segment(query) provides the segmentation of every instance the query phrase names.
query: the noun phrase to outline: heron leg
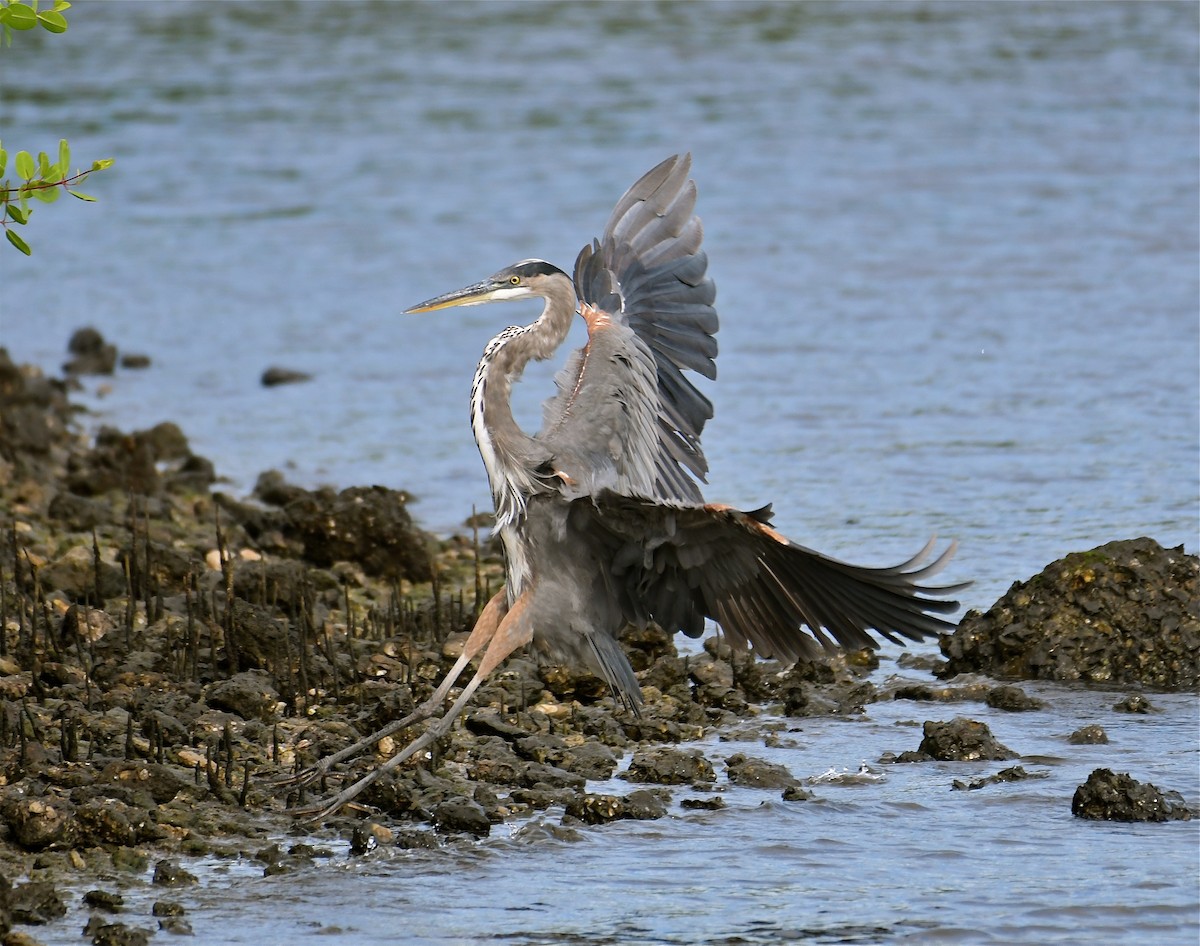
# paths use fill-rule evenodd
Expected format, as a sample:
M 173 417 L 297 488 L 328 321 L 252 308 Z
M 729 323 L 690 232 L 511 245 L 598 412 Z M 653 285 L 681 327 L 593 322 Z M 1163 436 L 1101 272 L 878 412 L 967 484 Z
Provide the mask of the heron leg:
M 376 744 L 382 739 L 427 719 L 434 715 L 444 702 L 449 692 L 468 664 L 490 643 L 508 610 L 506 590 L 502 588 L 485 606 L 465 644 L 461 654 L 431 696 L 414 709 L 408 716 L 390 723 L 355 743 L 321 759 L 318 763 L 293 776 L 289 776 L 276 783 L 282 786 L 306 786 L 328 774 L 334 765 L 353 757 Z
M 491 638 L 477 671 L 448 711 L 429 725 L 426 730 L 403 749 L 328 801 L 312 808 L 292 810 L 295 815 L 315 820 L 331 815 L 356 797 L 384 774 L 394 769 L 447 734 L 478 688 L 509 655 L 532 640 L 533 625 L 526 591 L 514 604 L 501 619 Z

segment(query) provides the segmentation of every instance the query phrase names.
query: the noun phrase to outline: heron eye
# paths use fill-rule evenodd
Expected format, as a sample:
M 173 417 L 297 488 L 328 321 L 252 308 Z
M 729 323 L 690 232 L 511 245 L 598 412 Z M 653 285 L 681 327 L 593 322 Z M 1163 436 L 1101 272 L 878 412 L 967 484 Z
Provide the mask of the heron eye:
M 520 277 L 516 275 L 512 275 L 514 276 L 510 276 L 509 282 L 513 285 L 519 285 L 521 281 Z

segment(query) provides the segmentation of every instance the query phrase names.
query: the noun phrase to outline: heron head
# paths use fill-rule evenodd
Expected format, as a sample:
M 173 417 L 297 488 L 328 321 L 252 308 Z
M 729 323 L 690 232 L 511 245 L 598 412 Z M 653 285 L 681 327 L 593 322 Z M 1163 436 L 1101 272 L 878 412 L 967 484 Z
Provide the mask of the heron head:
M 570 277 L 559 268 L 543 260 L 529 259 L 505 268 L 482 281 L 435 297 L 406 309 L 405 313 L 420 313 L 458 306 L 465 306 L 531 297 L 547 297 L 553 285 L 566 281 L 567 286 L 571 285 Z

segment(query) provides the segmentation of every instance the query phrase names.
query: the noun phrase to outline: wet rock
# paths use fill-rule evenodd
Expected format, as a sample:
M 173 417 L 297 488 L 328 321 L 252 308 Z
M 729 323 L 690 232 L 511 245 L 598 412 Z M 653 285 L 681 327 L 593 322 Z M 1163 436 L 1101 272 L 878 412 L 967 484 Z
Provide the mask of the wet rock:
M 142 370 L 148 368 L 152 363 L 150 356 L 143 353 L 125 353 L 120 356 L 120 366 L 128 370 Z
M 1017 754 L 997 741 L 985 724 L 974 720 L 958 717 L 948 722 L 926 721 L 923 726 L 923 738 L 917 751 L 905 751 L 894 758 L 886 758 L 880 761 L 904 762 L 1006 760 L 1017 758 Z
M 680 801 L 680 807 L 686 810 L 720 810 L 726 807 L 725 799 L 718 795 L 714 795 L 704 798 L 685 798 Z
M 111 913 L 120 913 L 123 907 L 124 899 L 119 893 L 97 889 L 87 891 L 84 895 L 83 902 L 89 907 Z
M 1005 678 L 1139 684 L 1165 690 L 1196 689 L 1200 684 L 1200 614 L 1194 604 L 1200 597 L 1200 560 L 1180 548 L 1165 549 L 1148 537 L 1112 542 L 1086 552 L 1068 554 L 1028 581 L 1017 583 L 985 613 L 969 611 L 953 634 L 941 638 L 940 646 L 948 661 L 945 674 L 978 671 Z
M 73 806 L 64 799 L 17 797 L 5 802 L 3 806 L 3 816 L 15 841 L 22 847 L 31 851 L 41 850 L 53 844 L 69 842 L 73 836 Z
M 77 840 L 82 846 L 101 846 L 106 845 L 131 846 L 137 843 L 146 825 L 146 809 L 138 809 L 113 799 L 93 799 L 78 806 L 75 811 L 75 825 Z
M 380 846 L 385 846 L 395 842 L 395 833 L 389 828 L 374 822 L 369 822 L 365 824 L 356 825 L 352 831 L 349 848 L 350 854 L 360 856 L 374 850 Z M 275 856 L 272 861 L 278 862 L 279 857 Z
M 194 932 L 189 922 L 183 919 L 175 917 L 170 917 L 159 921 L 159 930 L 174 935 L 189 936 L 193 936 Z
M 1092 772 L 1085 783 L 1077 788 L 1072 799 L 1072 814 L 1082 819 L 1134 822 L 1163 822 L 1173 820 L 1190 820 L 1197 813 L 1186 806 L 1181 795 L 1173 791 L 1163 792 L 1152 784 L 1139 782 L 1127 774 L 1114 774 L 1110 769 L 1100 768 Z
M 654 793 L 641 789 L 624 796 L 605 794 L 578 794 L 567 803 L 564 819 L 573 818 L 588 824 L 601 824 L 623 819 L 652 820 L 663 817 L 666 812 L 665 803 Z
M 441 803 L 434 809 L 434 823 L 437 830 L 444 833 L 466 833 L 479 837 L 486 837 L 491 831 L 491 822 L 482 806 L 470 799 L 456 798 Z
M 101 333 L 93 327 L 85 327 L 75 331 L 69 340 L 68 351 L 73 357 L 63 365 L 63 370 L 70 374 L 89 374 L 110 375 L 114 372 L 117 356 L 117 347 L 107 343 Z
M 634 782 L 669 785 L 692 784 L 698 782 L 715 782 L 716 776 L 714 768 L 699 750 L 687 750 L 670 747 L 657 747 L 638 751 L 634 755 L 628 769 L 621 777 Z
M 1147 714 L 1161 712 L 1146 697 L 1140 694 L 1130 694 L 1112 706 L 1114 711 L 1132 714 Z
M 407 511 L 403 494 L 381 487 L 354 487 L 335 494 L 330 491 L 305 492 L 291 500 L 284 509 L 288 530 L 295 534 L 303 544 L 305 557 L 314 564 L 328 568 L 336 562 L 346 560 L 358 563 L 369 576 L 389 578 L 406 578 L 413 581 L 427 581 L 431 576 L 429 538 L 415 527 Z
M 122 923 L 112 923 L 110 924 L 98 924 L 93 928 L 85 928 L 85 933 L 90 933 L 94 946 L 145 946 L 149 943 L 152 932 L 144 929 L 129 926 Z
M 1028 695 L 1018 687 L 1009 685 L 993 688 L 987 695 L 985 701 L 988 706 L 1010 712 L 1022 712 L 1043 709 L 1047 704 L 1042 700 Z
M 147 793 L 154 804 L 161 805 L 170 802 L 182 791 L 194 783 L 191 777 L 168 765 L 137 760 L 120 760 L 108 764 L 99 773 L 98 782 L 122 787 L 137 793 Z
M 235 714 L 243 719 L 270 721 L 276 718 L 280 705 L 280 696 L 273 685 L 273 678 L 263 671 L 245 671 L 234 675 L 228 679 L 214 682 L 206 689 L 204 699 L 209 707 Z
M 886 697 L 886 693 L 890 692 L 892 698 L 896 700 L 908 700 L 920 702 L 942 702 L 946 703 L 985 700 L 987 696 L 995 687 L 991 682 L 979 679 L 969 679 L 968 682 L 958 682 L 946 685 L 916 684 L 901 684 L 884 692 L 882 696 Z
M 151 911 L 152 916 L 157 917 L 178 917 L 186 914 L 186 910 L 183 905 L 174 901 L 158 900 L 153 903 Z
M 1109 740 L 1105 731 L 1102 727 L 1096 724 L 1090 724 L 1079 728 L 1070 734 L 1068 742 L 1076 745 L 1107 744 Z
M 177 887 L 188 886 L 198 882 L 196 876 L 179 866 L 178 862 L 168 859 L 162 859 L 155 864 L 152 882 L 156 886 Z
M 792 776 L 784 766 L 736 753 L 725 760 L 727 769 L 726 773 L 730 782 L 741 786 L 768 789 L 783 789 L 796 786 L 800 783 Z
M 311 380 L 312 375 L 306 372 L 275 366 L 266 368 L 261 377 L 261 384 L 265 387 L 270 387 L 288 384 L 305 382 Z
M 113 867 L 120 870 L 132 873 L 141 873 L 146 870 L 149 864 L 149 857 L 143 852 L 134 848 L 120 847 L 113 851 L 111 856 Z
M 993 784 L 1021 781 L 1031 779 L 1041 779 L 1048 778 L 1049 774 L 1044 772 L 1036 773 L 1027 772 L 1022 766 L 1018 765 L 1004 769 L 990 776 L 966 782 L 956 779 L 952 782 L 952 790 L 977 790 Z
M 815 795 L 798 785 L 794 785 L 783 789 L 781 796 L 782 800 L 789 801 L 804 801 L 811 800 Z
M 66 914 L 67 907 L 54 884 L 47 881 L 33 881 L 14 887 L 9 898 L 9 907 L 12 921 L 19 924 L 44 925 Z

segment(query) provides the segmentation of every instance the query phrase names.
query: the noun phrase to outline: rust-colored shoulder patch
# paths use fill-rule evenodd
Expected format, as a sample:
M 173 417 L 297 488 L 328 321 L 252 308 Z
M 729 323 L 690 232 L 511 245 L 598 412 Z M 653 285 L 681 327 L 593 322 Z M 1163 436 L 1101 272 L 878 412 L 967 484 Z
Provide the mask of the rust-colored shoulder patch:
M 599 332 L 611 327 L 613 323 L 609 313 L 588 303 L 581 303 L 580 312 L 588 327 L 589 335 Z

